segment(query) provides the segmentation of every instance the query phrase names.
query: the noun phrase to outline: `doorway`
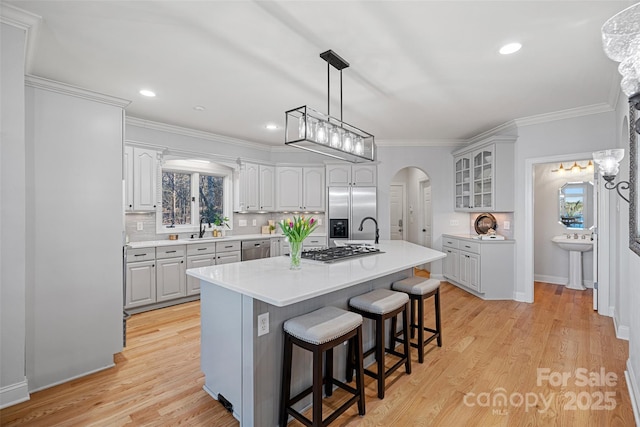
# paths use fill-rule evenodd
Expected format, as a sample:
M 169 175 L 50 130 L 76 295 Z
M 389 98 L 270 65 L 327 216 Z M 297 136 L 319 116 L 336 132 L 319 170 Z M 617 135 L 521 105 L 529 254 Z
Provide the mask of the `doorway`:
M 546 164 L 556 164 L 572 162 L 576 159 L 587 159 L 591 158 L 591 153 L 577 153 L 543 158 L 526 159 L 525 171 L 525 211 L 524 220 L 526 224 L 524 239 L 527 243 L 523 246 L 524 250 L 524 268 L 525 288 L 523 294 L 517 299 L 528 302 L 534 302 L 534 280 L 536 280 L 536 257 L 540 256 L 537 252 L 535 240 L 539 231 L 536 227 L 536 169 Z M 608 259 L 608 243 L 608 238 L 603 235 L 608 228 L 607 217 L 603 214 L 608 208 L 607 198 L 597 197 L 599 191 L 594 191 L 595 203 L 597 210 L 597 221 L 596 225 L 599 235 L 596 241 L 599 250 L 594 251 L 593 266 L 594 275 L 593 279 L 598 281 L 599 292 L 593 294 L 597 300 L 598 312 L 603 315 L 608 315 L 609 299 L 609 285 L 608 274 L 603 271 L 607 268 L 605 259 Z M 594 185 L 601 186 L 601 182 L 594 181 Z
M 430 178 L 424 171 L 416 167 L 405 167 L 397 172 L 391 181 L 389 189 L 390 210 L 389 225 L 391 239 L 403 240 L 426 247 L 432 247 L 432 206 L 431 197 L 432 191 Z M 421 269 L 429 270 L 429 264 L 424 264 Z

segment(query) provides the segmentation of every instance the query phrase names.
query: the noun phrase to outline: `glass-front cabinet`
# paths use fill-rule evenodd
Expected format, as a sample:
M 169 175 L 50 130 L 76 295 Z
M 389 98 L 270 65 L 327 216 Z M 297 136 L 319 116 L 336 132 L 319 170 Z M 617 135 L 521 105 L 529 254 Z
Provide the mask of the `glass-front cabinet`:
M 506 136 L 494 136 L 454 152 L 454 207 L 456 211 L 479 212 L 505 212 L 514 211 L 514 144 L 516 137 Z
M 455 162 L 455 204 L 456 208 L 469 208 L 471 205 L 471 193 L 470 170 L 470 159 L 467 157 L 458 157 Z
M 474 196 L 473 203 L 473 208 L 493 208 L 493 202 L 493 146 L 490 146 L 474 153 L 473 158 L 473 192 Z

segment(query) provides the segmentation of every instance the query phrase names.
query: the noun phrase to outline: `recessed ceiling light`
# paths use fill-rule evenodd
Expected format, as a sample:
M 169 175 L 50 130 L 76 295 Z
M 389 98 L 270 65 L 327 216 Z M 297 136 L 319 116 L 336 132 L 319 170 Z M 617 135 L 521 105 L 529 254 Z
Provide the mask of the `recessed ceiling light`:
M 140 94 L 147 97 L 154 97 L 156 96 L 155 92 L 152 91 L 147 89 L 143 89 L 139 91 Z
M 194 106 L 193 109 L 197 111 L 205 111 L 206 108 L 204 106 L 198 105 L 196 106 Z
M 511 54 L 516 52 L 520 50 L 522 46 L 520 43 L 509 43 L 500 48 L 499 53 L 505 55 Z
M 265 128 L 269 130 L 277 130 L 278 128 L 278 126 L 276 124 L 270 123 L 266 125 L 265 124 Z

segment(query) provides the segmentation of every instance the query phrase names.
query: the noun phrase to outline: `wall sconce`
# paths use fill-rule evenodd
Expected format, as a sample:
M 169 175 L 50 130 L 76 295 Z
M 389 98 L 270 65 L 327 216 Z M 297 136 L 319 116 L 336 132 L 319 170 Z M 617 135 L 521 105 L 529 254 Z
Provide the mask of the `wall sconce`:
M 622 199 L 623 198 L 628 203 L 631 201 L 621 193 L 620 190 L 628 190 L 630 185 L 629 181 L 621 181 L 614 185 L 614 180 L 619 171 L 619 162 L 624 158 L 624 149 L 612 149 L 610 150 L 604 150 L 593 153 L 593 158 L 595 162 L 599 167 L 600 173 L 606 181 L 604 187 L 609 190 L 617 189 L 616 190 Z
M 568 171 L 570 171 L 573 173 L 577 173 L 586 170 L 589 172 L 593 172 L 594 168 L 593 161 L 589 160 L 587 165 L 586 166 L 582 166 L 575 161 L 571 168 L 565 168 L 562 163 L 560 165 L 558 169 L 552 170 L 552 172 L 558 172 L 562 174 Z

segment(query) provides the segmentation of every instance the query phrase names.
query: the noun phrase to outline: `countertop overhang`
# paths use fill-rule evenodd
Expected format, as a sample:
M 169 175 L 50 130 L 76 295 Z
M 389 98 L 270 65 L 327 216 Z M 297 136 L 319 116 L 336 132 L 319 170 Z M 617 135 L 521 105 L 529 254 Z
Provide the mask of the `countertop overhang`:
M 374 279 L 444 258 L 445 253 L 404 241 L 394 240 L 381 242 L 378 246 L 383 253 L 327 264 L 312 261 L 302 260 L 302 268 L 298 270 L 289 270 L 290 261 L 288 256 L 283 256 L 186 270 L 187 274 L 209 283 L 228 289 L 278 307 L 282 307 L 303 301 Z

